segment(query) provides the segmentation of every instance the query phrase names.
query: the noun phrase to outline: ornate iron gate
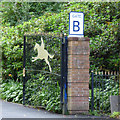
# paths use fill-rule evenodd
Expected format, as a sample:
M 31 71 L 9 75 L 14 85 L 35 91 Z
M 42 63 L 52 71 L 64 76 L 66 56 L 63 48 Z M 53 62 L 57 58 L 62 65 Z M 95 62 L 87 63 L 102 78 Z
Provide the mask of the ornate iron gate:
M 63 111 L 66 111 L 67 109 L 67 62 L 67 37 L 63 35 L 52 35 L 49 33 L 39 33 L 35 34 L 25 34 L 24 37 L 24 52 L 23 71 L 23 105 L 40 106 L 47 106 L 47 104 L 50 104 L 50 99 L 54 97 L 55 97 L 59 100 L 55 100 L 59 103 L 57 104 L 61 103 L 61 110 L 64 109 Z M 43 90 L 50 93 L 47 97 L 42 92 Z M 59 87 L 60 84 L 60 89 Z

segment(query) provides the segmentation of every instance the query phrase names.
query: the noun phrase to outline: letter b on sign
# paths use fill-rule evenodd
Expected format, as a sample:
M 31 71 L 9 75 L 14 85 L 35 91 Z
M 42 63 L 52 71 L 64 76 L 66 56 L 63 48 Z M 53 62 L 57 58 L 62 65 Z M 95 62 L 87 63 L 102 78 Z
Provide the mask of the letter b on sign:
M 78 32 L 80 29 L 79 25 L 80 25 L 79 21 L 73 21 L 73 30 L 74 32 Z
M 84 35 L 84 13 L 80 12 L 73 12 L 73 11 L 69 13 L 69 37 L 74 37 L 72 36 L 79 37 L 83 37 Z

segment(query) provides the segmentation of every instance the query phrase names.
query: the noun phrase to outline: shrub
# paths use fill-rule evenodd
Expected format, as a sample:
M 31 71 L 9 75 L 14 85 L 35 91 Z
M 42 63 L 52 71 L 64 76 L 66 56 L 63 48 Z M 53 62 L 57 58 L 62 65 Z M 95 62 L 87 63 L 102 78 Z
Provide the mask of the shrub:
M 84 12 L 85 16 L 84 31 L 85 29 L 85 37 L 89 37 L 90 39 L 90 49 L 91 47 L 90 53 L 91 51 L 90 58 L 91 64 L 90 69 L 95 69 L 96 67 L 99 69 L 105 69 L 114 70 L 118 69 L 118 63 L 119 59 L 118 54 L 119 49 L 118 38 L 119 32 L 118 23 L 120 19 L 119 14 L 118 2 L 109 3 L 101 2 L 103 3 L 86 2 L 78 3 L 72 2 L 68 2 L 70 3 L 64 3 L 60 13 L 60 11 L 56 13 L 51 10 L 48 12 L 43 12 L 45 13 L 41 16 L 37 18 L 33 17 L 31 17 L 29 21 L 25 22 L 21 21 L 18 25 L 14 22 L 20 22 L 16 20 L 19 20 L 23 18 L 15 19 L 16 14 L 15 13 L 14 20 L 9 23 L 10 22 L 8 18 L 12 14 L 9 14 L 11 11 L 14 16 L 14 12 L 11 10 L 8 11 L 10 12 L 3 14 L 6 15 L 4 23 L 1 27 L 2 37 L 2 56 L 3 78 L 3 82 L 9 82 L 5 84 L 9 84 L 10 86 L 9 78 L 13 83 L 13 80 L 17 82 L 18 81 L 22 81 L 22 75 L 23 53 L 23 36 L 25 32 L 33 32 L 31 33 L 40 32 L 48 32 L 59 33 L 62 31 L 68 34 L 69 18 L 69 12 L 72 11 L 79 11 Z M 49 104 L 50 106 L 54 101 L 54 103 L 59 105 L 59 103 L 55 103 L 55 101 L 59 99 L 59 97 L 55 96 L 55 99 L 50 98 Z M 22 16 L 16 16 L 19 17 L 23 17 L 27 12 L 25 9 L 25 14 L 21 13 Z M 43 94 L 38 92 L 37 94 L 38 94 L 42 96 L 48 94 Z M 58 94 L 58 91 L 56 91 L 60 88 L 58 87 L 54 94 Z M 42 104 L 46 106 L 46 99 Z M 45 88 L 44 88 L 45 93 L 47 93 Z M 35 99 L 40 99 L 39 96 Z M 17 26 L 10 26 L 11 24 Z M 17 5 L 18 5 L 22 3 L 17 3 Z M 21 9 L 17 9 L 23 12 Z M 55 109 L 54 107 L 50 109 Z M 48 99 L 48 96 L 45 98 Z M 26 18 L 23 20 L 27 20 Z M 10 99 L 8 100 L 12 100 L 14 99 Z M 7 5 L 12 4 L 10 3 Z M 5 98 L 6 100 L 6 97 L 2 97 Z M 9 6 L 12 7 L 11 5 Z M 97 92 L 97 87 L 96 90 Z
M 7 83 L 2 83 L 0 86 L 0 92 L 1 90 L 0 98 L 2 99 L 6 99 L 4 100 L 9 101 L 12 102 L 10 101 L 18 103 L 22 103 L 23 91 L 22 93 L 23 87 L 22 83 L 16 82 L 10 80 L 9 79 Z
M 50 32 L 59 33 L 62 31 L 68 34 L 69 18 L 69 12 L 74 10 L 75 11 L 79 11 L 84 12 L 85 16 L 85 29 L 84 27 L 85 32 L 85 36 L 90 38 L 90 46 L 91 50 L 90 53 L 91 69 L 98 67 L 98 69 L 103 69 L 116 70 L 118 69 L 118 65 L 119 59 L 118 54 L 119 50 L 118 37 L 118 33 L 119 29 L 118 28 L 118 23 L 119 19 L 118 8 L 115 6 L 118 6 L 118 3 L 86 3 L 82 2 L 84 3 L 67 3 L 63 4 L 64 7 L 62 8 L 60 13 L 48 12 L 44 13 L 44 15 L 43 15 L 38 18 L 33 18 L 28 21 L 14 27 L 14 26 L 10 27 L 9 24 L 2 26 L 1 25 L 3 46 L 2 45 L 3 53 L 3 76 L 5 80 L 10 72 L 13 75 L 15 80 L 20 78 L 22 74 L 22 68 L 21 70 L 22 65 L 23 55 L 23 36 L 25 32 L 33 32 L 33 33 L 42 31 L 46 32 Z M 114 9 L 109 9 L 112 8 Z
M 94 82 L 94 110 L 98 110 L 96 111 L 104 113 L 109 113 L 110 111 L 110 95 L 118 95 L 118 83 L 119 82 L 115 81 L 115 77 L 113 76 L 108 79 L 103 79 L 105 78 L 101 79 L 96 80 L 98 79 L 96 79 Z M 90 91 L 90 108 L 91 106 L 91 89 Z
M 55 13 L 60 12 L 61 7 L 62 9 L 62 4 L 63 4 L 62 2 L 58 3 L 60 2 L 3 2 L 1 3 L 0 4 L 1 6 L 0 11 L 1 9 L 1 13 L 0 15 L 2 19 L 2 24 L 10 23 L 11 26 L 16 26 L 14 25 L 22 24 L 24 22 L 36 17 L 38 17 L 44 14 L 44 12 L 57 12 Z
M 57 80 L 53 80 L 52 78 L 47 76 L 47 80 L 45 75 L 38 74 L 34 76 L 29 79 L 26 84 L 26 102 L 28 102 L 30 106 L 31 105 L 32 105 L 36 107 L 38 106 L 42 106 L 49 111 L 58 112 L 60 113 L 61 112 L 60 103 L 60 89 L 59 82 Z
M 109 117 L 114 118 L 118 118 L 119 120 L 120 116 L 120 112 L 113 112 L 111 116 Z

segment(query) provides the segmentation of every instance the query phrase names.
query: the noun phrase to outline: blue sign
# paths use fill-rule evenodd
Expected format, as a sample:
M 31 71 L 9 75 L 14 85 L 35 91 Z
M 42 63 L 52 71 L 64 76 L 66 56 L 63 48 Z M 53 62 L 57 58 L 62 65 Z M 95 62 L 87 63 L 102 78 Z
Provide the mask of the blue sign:
M 84 35 L 84 13 L 82 12 L 70 12 L 69 15 L 69 36 L 83 37 Z

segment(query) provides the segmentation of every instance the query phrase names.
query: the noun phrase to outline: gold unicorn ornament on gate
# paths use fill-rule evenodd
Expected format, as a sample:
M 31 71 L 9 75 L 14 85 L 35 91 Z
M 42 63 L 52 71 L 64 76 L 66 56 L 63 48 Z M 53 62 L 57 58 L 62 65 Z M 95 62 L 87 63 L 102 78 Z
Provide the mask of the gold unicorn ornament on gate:
M 34 50 L 34 52 L 37 48 L 38 54 L 36 57 L 32 57 L 33 60 L 31 61 L 33 62 L 37 60 L 38 59 L 44 60 L 42 59 L 44 59 L 47 64 L 48 64 L 50 72 L 52 72 L 52 70 L 50 64 L 48 60 L 48 57 L 53 58 L 54 56 L 55 55 L 50 55 L 46 49 L 45 51 L 44 45 L 45 47 L 42 36 L 41 39 L 41 45 L 40 45 L 37 43 L 35 43 Z

